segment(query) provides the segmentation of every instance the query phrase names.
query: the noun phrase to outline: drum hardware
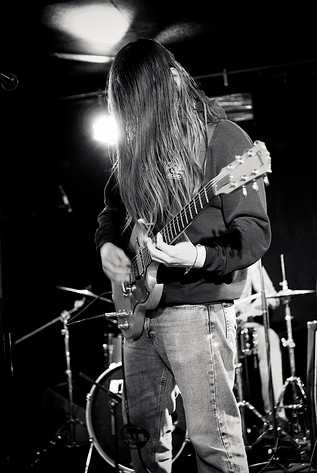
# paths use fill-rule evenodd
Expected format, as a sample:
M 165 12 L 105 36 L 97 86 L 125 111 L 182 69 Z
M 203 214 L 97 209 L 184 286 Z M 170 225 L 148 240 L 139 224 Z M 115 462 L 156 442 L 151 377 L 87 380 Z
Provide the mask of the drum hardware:
M 119 386 L 121 384 L 116 384 L 117 388 L 116 389 L 117 392 L 105 388 L 102 384 L 97 381 L 95 381 L 83 373 L 79 372 L 79 376 L 89 382 L 95 387 L 105 392 L 110 398 L 108 402 L 109 407 L 111 414 L 111 432 L 113 439 L 114 448 L 115 456 L 115 461 L 114 468 L 117 473 L 121 473 L 118 457 L 118 436 L 117 409 L 118 405 L 122 403 L 122 397 L 119 393 L 123 391 Z M 91 459 L 93 447 L 94 447 L 93 439 L 90 436 L 90 446 L 86 462 L 85 469 L 85 473 L 89 472 L 88 471 Z
M 288 349 L 290 371 L 290 375 L 285 382 L 281 393 L 276 404 L 275 409 L 279 409 L 281 406 L 288 411 L 290 411 L 292 432 L 295 436 L 299 434 L 302 438 L 297 440 L 306 442 L 309 435 L 308 400 L 305 390 L 304 385 L 299 377 L 296 376 L 295 357 L 294 348 L 296 346 L 293 339 L 292 328 L 292 322 L 293 317 L 290 308 L 290 296 L 294 291 L 289 291 L 285 273 L 284 256 L 282 253 L 281 258 L 281 265 L 283 281 L 279 284 L 282 286 L 282 291 L 280 296 L 285 309 L 285 317 L 287 332 L 287 339 L 282 338 L 282 345 Z M 291 396 L 291 404 L 285 405 L 285 400 L 287 389 L 290 386 Z M 316 291 L 298 291 L 299 294 L 303 294 Z
M 236 396 L 241 416 L 242 429 L 242 433 L 246 451 L 253 447 L 249 443 L 249 436 L 251 432 L 251 427 L 247 426 L 246 416 L 247 414 L 247 410 L 254 416 L 256 421 L 260 421 L 265 428 L 268 421 L 252 404 L 244 399 L 243 388 L 242 373 L 243 367 L 241 362 L 237 362 L 235 366 L 235 376 Z
M 68 446 L 73 447 L 78 447 L 79 445 L 77 441 L 75 429 L 75 425 L 80 420 L 74 417 L 73 390 L 73 386 L 71 366 L 70 352 L 69 337 L 69 331 L 67 323 L 70 318 L 72 313 L 77 311 L 85 302 L 85 297 L 79 301 L 75 301 L 73 309 L 69 311 L 64 310 L 61 314 L 61 319 L 63 323 L 63 328 L 61 332 L 64 338 L 64 342 L 66 363 L 66 371 L 68 391 L 68 400 L 69 418 L 68 422 L 70 430 L 69 432 L 70 436 L 70 442 Z
M 65 423 L 69 425 L 69 443 L 65 446 L 74 447 L 78 447 L 79 445 L 76 438 L 75 427 L 76 422 L 77 423 L 81 421 L 74 417 L 73 392 L 73 387 L 70 354 L 69 338 L 68 321 L 72 313 L 77 311 L 85 302 L 85 296 L 82 300 L 75 300 L 73 308 L 69 311 L 63 310 L 59 317 L 56 318 L 32 332 L 15 341 L 15 345 L 39 332 L 51 325 L 59 321 L 62 321 L 63 325 L 61 332 L 63 336 L 64 340 L 66 367 L 65 373 L 67 377 L 68 397 L 68 410 L 69 420 Z M 63 429 L 63 427 L 57 431 L 53 439 L 60 438 L 60 433 Z
M 246 360 L 249 355 L 256 356 L 258 349 L 257 332 L 257 328 L 252 326 L 247 326 L 248 322 L 244 322 L 238 323 L 242 320 L 238 318 L 237 339 L 237 362 L 235 366 L 235 388 L 236 396 L 241 416 L 243 438 L 246 450 L 249 450 L 251 447 L 250 443 L 254 428 L 258 429 L 258 424 L 264 429 L 268 421 L 252 404 L 252 403 L 244 399 L 245 394 L 243 378 L 242 374 L 244 369 L 247 371 Z M 245 367 L 243 367 L 241 360 L 245 360 Z M 248 413 L 252 414 L 250 419 Z M 248 385 L 248 380 L 246 380 L 246 384 Z M 248 298 L 244 298 L 243 300 L 247 299 L 252 300 Z
M 242 322 L 240 327 L 238 327 L 238 359 L 251 355 L 256 355 L 258 350 L 258 337 L 257 328 L 253 326 L 247 322 Z
M 104 332 L 105 343 L 103 344 L 103 348 L 105 364 L 105 369 L 112 365 L 122 361 L 122 334 L 113 332 L 112 328 L 110 326 L 110 331 Z
M 285 430 L 278 426 L 277 417 L 277 407 L 274 401 L 274 394 L 272 378 L 271 363 L 269 332 L 270 328 L 267 301 L 267 297 L 265 291 L 262 263 L 260 259 L 260 265 L 259 269 L 260 273 L 261 289 L 261 306 L 263 317 L 263 321 L 265 338 L 267 362 L 269 385 L 269 396 L 272 409 L 270 413 L 266 418 L 263 427 L 264 427 L 263 431 L 249 448 L 255 448 L 264 438 L 268 436 L 272 437 L 272 441 L 273 443 L 270 449 L 271 457 L 269 461 L 263 462 L 263 464 L 257 464 L 257 466 L 265 465 L 275 465 L 285 471 L 286 471 L 281 463 L 278 454 L 278 443 L 279 435 L 282 434 L 293 444 L 291 445 L 298 447 L 297 443 Z M 265 470 L 266 466 L 261 470 L 261 472 Z
M 110 397 L 108 404 L 111 415 L 111 435 L 113 439 L 114 453 L 115 461 L 113 465 L 117 473 L 121 473 L 125 471 L 123 466 L 119 464 L 119 443 L 118 432 L 117 409 L 118 405 L 122 403 L 122 395 L 123 379 L 110 379 L 109 385 L 109 389 L 106 389 L 99 381 L 99 377 L 96 382 L 83 373 L 79 373 L 79 375 L 92 384 L 94 389 L 96 388 L 100 389 Z M 149 435 L 143 428 L 127 424 L 121 426 L 121 430 L 122 437 L 127 444 L 137 446 L 138 449 L 143 447 L 146 443 L 148 441 Z M 86 463 L 85 473 L 87 473 L 92 455 L 92 450 L 94 446 L 93 437 L 90 437 L 90 447 L 87 458 Z M 90 401 L 91 393 L 87 395 L 87 401 Z M 119 366 L 123 366 L 121 362 Z M 86 410 L 86 417 L 88 418 Z
M 108 389 L 113 386 L 121 388 L 123 381 L 123 376 L 122 361 L 106 369 L 95 381 L 91 380 L 93 385 L 87 397 L 86 412 L 86 422 L 91 444 L 89 453 L 87 458 L 86 473 L 88 468 L 93 448 L 94 447 L 102 458 L 111 466 L 115 468 L 115 461 L 114 459 L 117 454 L 120 459 L 119 467 L 121 473 L 133 473 L 134 471 L 131 465 L 131 460 L 129 443 L 123 434 L 118 437 L 118 451 L 115 450 L 112 440 L 113 427 L 112 422 L 113 416 L 108 401 Z M 178 395 L 176 402 L 176 410 L 173 416 L 172 448 L 172 462 L 177 460 L 189 442 L 187 435 L 184 409 L 181 395 Z M 116 413 L 117 431 L 123 433 L 126 431 L 121 408 Z M 98 389 L 102 387 L 106 389 Z
M 101 295 L 97 295 L 95 294 L 91 291 L 87 289 L 88 288 L 82 290 L 78 289 L 70 288 L 71 287 L 56 286 L 56 288 L 66 291 L 67 291 L 79 294 L 90 297 L 107 302 L 113 304 L 113 301 L 104 297 L 104 295 L 109 294 L 109 291 L 102 293 Z
M 80 447 L 80 445 L 77 441 L 76 434 L 75 425 L 79 423 L 82 424 L 81 420 L 74 417 L 73 391 L 73 387 L 70 352 L 69 337 L 69 332 L 67 323 L 72 313 L 76 312 L 85 302 L 86 298 L 85 297 L 80 300 L 76 300 L 72 309 L 68 311 L 64 310 L 59 316 L 41 327 L 19 339 L 14 343 L 19 343 L 24 340 L 53 324 L 58 321 L 62 321 L 63 325 L 61 332 L 64 339 L 64 344 L 66 365 L 66 369 L 65 373 L 67 377 L 68 399 L 68 414 L 69 418 L 66 423 L 57 430 L 52 438 L 49 442 L 49 447 L 53 447 L 60 443 L 64 443 L 64 446 L 72 448 L 75 447 Z M 36 459 L 32 462 L 31 466 L 34 466 L 39 463 L 42 454 L 46 453 L 48 449 L 43 448 L 41 452 L 36 453 Z

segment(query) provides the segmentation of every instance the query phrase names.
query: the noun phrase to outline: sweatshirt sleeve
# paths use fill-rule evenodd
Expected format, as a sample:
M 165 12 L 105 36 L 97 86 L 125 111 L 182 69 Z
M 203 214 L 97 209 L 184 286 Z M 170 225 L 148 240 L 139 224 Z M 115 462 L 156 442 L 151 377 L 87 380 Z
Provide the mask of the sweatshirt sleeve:
M 244 196 L 241 187 L 228 194 L 220 194 L 214 203 L 222 217 L 223 228 L 219 227 L 217 231 L 204 244 L 206 248 L 206 257 L 204 269 L 222 276 L 239 269 L 246 268 L 262 257 L 269 248 L 271 241 L 271 230 L 269 218 L 267 212 L 267 204 L 264 183 L 262 177 L 257 180 L 259 190 L 255 191 L 252 187 L 252 183 L 246 184 L 247 196 Z M 254 145 L 247 134 L 236 124 L 225 119 L 217 125 L 211 145 L 212 174 L 216 176 L 227 165 L 234 160 L 236 155 L 241 155 Z
M 98 226 L 95 235 L 95 243 L 98 251 L 104 243 L 111 242 L 117 246 L 124 247 L 124 243 L 125 239 L 124 234 L 125 214 L 126 216 L 125 208 L 121 200 L 117 184 L 113 174 L 111 174 L 104 189 L 104 203 L 105 205 L 103 209 L 99 214 L 97 218 Z

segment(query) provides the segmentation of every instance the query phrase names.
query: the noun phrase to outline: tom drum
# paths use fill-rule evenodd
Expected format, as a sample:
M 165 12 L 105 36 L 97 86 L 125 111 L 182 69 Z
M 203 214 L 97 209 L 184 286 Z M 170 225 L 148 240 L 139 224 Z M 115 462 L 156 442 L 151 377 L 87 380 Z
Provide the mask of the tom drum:
M 239 358 L 246 356 L 252 355 L 256 355 L 258 350 L 258 336 L 257 327 L 247 322 L 241 324 L 237 331 L 238 343 L 237 342 L 238 348 L 238 352 Z

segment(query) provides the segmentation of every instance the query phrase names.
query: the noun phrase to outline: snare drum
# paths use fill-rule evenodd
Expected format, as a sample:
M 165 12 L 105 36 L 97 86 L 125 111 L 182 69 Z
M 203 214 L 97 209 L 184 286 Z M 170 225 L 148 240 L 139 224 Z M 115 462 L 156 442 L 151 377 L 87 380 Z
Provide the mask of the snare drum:
M 103 459 L 111 466 L 115 468 L 115 447 L 113 439 L 112 426 L 112 417 L 109 404 L 110 399 L 108 394 L 110 383 L 120 386 L 123 382 L 123 378 L 122 361 L 115 366 L 110 367 L 99 376 L 87 397 L 86 412 L 86 421 L 88 432 L 94 446 Z M 186 438 L 186 425 L 182 399 L 179 393 L 176 402 L 176 406 L 174 426 L 172 434 L 172 461 L 174 462 L 180 455 L 188 441 Z M 120 472 L 125 473 L 134 471 L 131 465 L 130 451 L 129 446 L 125 443 L 120 434 L 123 425 L 122 409 L 120 404 L 116 411 L 116 417 L 118 433 L 118 453 Z M 97 386 L 102 386 L 104 390 Z

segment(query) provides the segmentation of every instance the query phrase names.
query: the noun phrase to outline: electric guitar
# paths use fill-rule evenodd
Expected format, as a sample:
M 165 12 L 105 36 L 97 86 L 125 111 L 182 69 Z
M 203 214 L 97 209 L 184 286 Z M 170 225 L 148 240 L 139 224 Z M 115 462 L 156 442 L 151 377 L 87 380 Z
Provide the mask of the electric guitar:
M 146 310 L 155 308 L 159 303 L 163 289 L 163 284 L 157 284 L 156 276 L 159 263 L 153 261 L 146 245 L 147 231 L 140 219 L 134 226 L 130 240 L 130 245 L 132 253 L 131 266 L 131 281 L 127 284 L 112 283 L 112 296 L 116 311 L 106 315 L 117 317 L 118 326 L 124 337 L 136 339 L 140 337 L 143 331 Z M 267 173 L 271 172 L 271 160 L 270 155 L 263 142 L 256 141 L 253 147 L 240 156 L 236 156 L 234 161 L 221 170 L 219 174 L 200 189 L 196 196 L 177 213 L 160 231 L 163 237 L 164 242 L 171 244 L 190 226 L 193 221 L 208 205 L 213 197 L 222 193 L 230 193 L 241 187 L 245 196 L 247 196 L 246 183 L 253 182 L 253 190 L 258 190 L 257 181 L 262 175 L 267 182 Z

